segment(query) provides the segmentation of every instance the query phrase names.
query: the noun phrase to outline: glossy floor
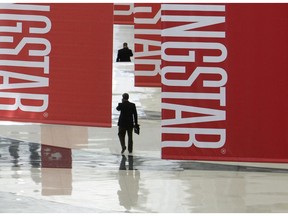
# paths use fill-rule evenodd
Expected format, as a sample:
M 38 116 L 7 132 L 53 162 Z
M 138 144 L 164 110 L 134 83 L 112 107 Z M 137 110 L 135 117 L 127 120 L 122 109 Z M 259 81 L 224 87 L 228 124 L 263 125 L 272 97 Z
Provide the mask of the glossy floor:
M 57 212 L 68 213 L 107 213 L 130 212 L 158 213 L 231 212 L 288 212 L 288 164 L 208 162 L 192 161 L 173 161 L 160 159 L 160 88 L 144 88 L 134 87 L 133 68 L 133 63 L 114 63 L 113 68 L 112 128 L 102 128 L 56 125 L 29 124 L 8 122 L 0 122 L 0 213 L 26 213 L 30 212 L 45 213 L 53 213 Z M 115 109 L 123 92 L 129 92 L 131 101 L 136 103 L 141 126 L 141 136 L 134 135 L 134 150 L 133 155 L 128 155 L 126 151 L 123 157 L 120 153 L 121 149 L 117 135 L 117 119 L 119 114 Z M 132 28 L 128 26 L 116 27 L 115 32 L 119 35 L 115 41 L 115 50 L 120 48 L 124 38 L 133 50 L 133 41 L 131 37 Z

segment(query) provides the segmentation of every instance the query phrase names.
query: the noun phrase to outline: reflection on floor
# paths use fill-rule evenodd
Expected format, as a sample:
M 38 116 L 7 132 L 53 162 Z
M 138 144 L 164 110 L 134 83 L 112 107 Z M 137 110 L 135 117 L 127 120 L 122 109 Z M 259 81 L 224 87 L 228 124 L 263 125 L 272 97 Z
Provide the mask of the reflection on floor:
M 160 88 L 142 88 L 134 87 L 133 72 L 133 63 L 115 63 L 113 67 L 112 128 L 103 128 L 57 125 L 50 125 L 10 122 L 1 122 L 0 133 L 0 213 L 27 213 L 31 212 L 42 213 L 118 213 L 122 212 L 143 213 L 163 212 L 161 213 L 228 212 L 288 212 L 288 164 L 283 164 L 222 162 L 178 161 L 160 160 Z M 139 113 L 139 120 L 141 127 L 141 136 L 134 135 L 134 155 L 120 154 L 121 149 L 117 134 L 117 121 L 119 114 L 115 109 L 123 92 L 129 92 L 131 101 L 135 102 Z M 131 40 L 126 40 L 129 44 L 133 44 Z M 125 32 L 130 29 L 126 25 Z M 116 43 L 120 44 L 121 40 Z
M 244 165 L 222 164 L 211 162 L 187 161 L 168 161 L 135 153 L 134 155 L 109 154 L 87 148 L 81 149 L 74 149 L 43 145 L 36 143 L 25 142 L 8 138 L 0 138 L 0 179 L 1 185 L 6 185 L 0 189 L 0 212 L 4 213 L 27 212 L 113 212 L 255 212 L 288 212 L 288 169 L 282 168 L 261 167 L 256 164 Z

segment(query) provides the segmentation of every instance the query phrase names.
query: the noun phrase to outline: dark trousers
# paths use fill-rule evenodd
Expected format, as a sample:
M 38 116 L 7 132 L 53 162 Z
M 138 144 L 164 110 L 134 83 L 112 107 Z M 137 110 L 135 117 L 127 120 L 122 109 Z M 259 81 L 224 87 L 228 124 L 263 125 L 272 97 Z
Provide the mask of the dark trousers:
M 127 130 L 128 138 L 128 151 L 131 152 L 133 151 L 133 136 L 132 138 L 133 127 L 129 128 L 123 127 L 119 127 L 118 130 L 118 134 L 120 142 L 122 148 L 123 150 L 126 146 L 125 145 L 125 138 L 126 132 Z

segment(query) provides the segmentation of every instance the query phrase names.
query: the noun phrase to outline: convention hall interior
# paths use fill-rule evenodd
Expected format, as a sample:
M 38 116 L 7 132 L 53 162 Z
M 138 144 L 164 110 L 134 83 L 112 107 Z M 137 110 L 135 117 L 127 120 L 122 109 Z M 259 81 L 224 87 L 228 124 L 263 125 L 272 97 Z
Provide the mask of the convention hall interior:
M 134 25 L 119 25 L 115 24 L 113 28 L 113 44 L 112 123 L 112 127 L 101 127 L 37 123 L 10 121 L 1 121 L 0 132 L 0 193 L 0 213 L 7 213 L 281 213 L 288 212 L 288 163 L 283 163 L 189 160 L 179 160 L 161 159 L 161 88 L 155 87 L 134 87 L 134 56 L 131 62 L 116 62 L 117 50 L 121 49 L 123 42 L 127 42 L 130 49 L 134 52 Z M 119 113 L 116 108 L 121 99 L 124 92 L 129 93 L 131 102 L 136 103 L 140 127 L 140 135 L 133 134 L 134 148 L 132 155 L 126 151 L 121 155 L 121 147 L 118 136 L 118 128 L 117 124 Z M 57 167 L 45 167 L 41 165 L 45 150 L 48 155 L 50 150 L 54 153 L 49 156 L 51 164 L 57 164 Z

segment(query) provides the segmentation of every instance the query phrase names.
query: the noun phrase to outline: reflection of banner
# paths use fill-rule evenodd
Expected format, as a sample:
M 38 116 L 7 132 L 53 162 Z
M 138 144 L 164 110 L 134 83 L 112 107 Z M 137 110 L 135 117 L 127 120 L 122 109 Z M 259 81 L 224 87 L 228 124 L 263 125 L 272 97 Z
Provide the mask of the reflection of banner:
M 162 50 L 162 157 L 166 159 L 192 159 L 215 160 L 246 161 L 288 162 L 287 139 L 287 95 L 288 47 L 287 43 L 288 31 L 288 4 L 254 4 L 180 5 L 162 4 L 162 35 L 163 39 Z
M 161 70 L 160 66 L 161 64 L 161 3 L 134 3 L 134 13 L 135 51 L 135 86 L 154 87 L 161 87 L 161 78 L 160 74 Z
M 41 195 L 45 196 L 66 195 L 71 195 L 72 193 L 72 170 L 70 169 L 66 169 L 60 168 L 62 169 L 52 168 L 42 168 L 41 171 L 41 177 L 42 191 Z
M 132 3 L 118 3 L 114 4 L 114 24 L 120 24 L 133 25 L 134 23 L 134 17 L 133 12 L 134 4 Z
M 39 4 L 35 5 L 23 4 L 0 4 L 1 21 L 0 26 L 1 35 L 0 40 L 1 47 L 0 52 L 0 120 L 26 121 L 46 123 L 69 124 L 96 126 L 111 126 L 112 64 L 113 10 L 113 4 L 68 4 Z M 94 11 L 101 11 L 100 14 Z
M 71 157 L 72 152 L 70 148 L 54 147 L 56 146 L 44 145 L 42 143 L 41 152 L 42 157 L 41 159 L 43 168 L 72 168 L 72 155 Z

